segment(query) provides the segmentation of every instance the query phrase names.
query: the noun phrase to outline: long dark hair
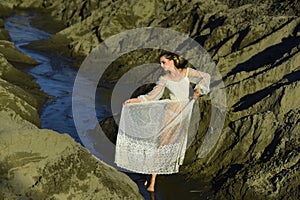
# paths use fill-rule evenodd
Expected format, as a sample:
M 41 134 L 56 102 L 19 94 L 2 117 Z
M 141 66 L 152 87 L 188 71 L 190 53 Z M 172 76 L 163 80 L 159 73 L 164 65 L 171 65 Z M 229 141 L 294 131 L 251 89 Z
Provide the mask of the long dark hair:
M 159 58 L 164 57 L 168 59 L 169 60 L 173 60 L 174 62 L 175 67 L 181 69 L 186 68 L 187 61 L 183 58 L 183 57 L 171 52 L 165 52 L 161 54 L 160 54 Z

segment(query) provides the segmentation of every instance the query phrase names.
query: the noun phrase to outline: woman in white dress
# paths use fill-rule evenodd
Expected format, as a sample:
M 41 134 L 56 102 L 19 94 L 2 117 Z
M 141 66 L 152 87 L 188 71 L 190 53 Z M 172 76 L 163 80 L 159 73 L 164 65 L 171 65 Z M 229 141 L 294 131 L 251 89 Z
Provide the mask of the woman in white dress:
M 182 164 L 187 144 L 187 134 L 189 123 L 194 101 L 200 96 L 209 92 L 210 76 L 209 74 L 195 70 L 191 68 L 186 68 L 183 58 L 173 53 L 166 52 L 160 55 L 160 64 L 166 73 L 160 77 L 152 91 L 146 94 L 125 101 L 122 111 L 116 147 L 116 154 L 115 161 L 117 165 L 125 169 L 135 172 L 147 174 L 151 174 L 151 178 L 145 184 L 148 191 L 154 191 L 155 187 L 155 182 L 157 174 L 169 174 L 178 172 L 178 168 Z M 165 88 L 168 88 L 170 95 L 170 100 L 160 100 L 164 92 Z M 196 84 L 194 88 L 193 98 L 191 98 L 190 91 L 190 82 Z

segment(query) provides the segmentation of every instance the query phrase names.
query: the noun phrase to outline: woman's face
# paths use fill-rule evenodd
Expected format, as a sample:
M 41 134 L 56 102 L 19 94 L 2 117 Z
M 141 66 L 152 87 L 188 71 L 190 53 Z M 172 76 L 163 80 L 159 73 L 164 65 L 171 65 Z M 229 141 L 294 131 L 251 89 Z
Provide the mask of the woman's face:
M 161 56 L 163 57 L 160 57 L 160 62 L 161 66 L 165 71 L 169 71 L 174 68 L 174 61 L 172 60 L 167 59 L 165 56 Z

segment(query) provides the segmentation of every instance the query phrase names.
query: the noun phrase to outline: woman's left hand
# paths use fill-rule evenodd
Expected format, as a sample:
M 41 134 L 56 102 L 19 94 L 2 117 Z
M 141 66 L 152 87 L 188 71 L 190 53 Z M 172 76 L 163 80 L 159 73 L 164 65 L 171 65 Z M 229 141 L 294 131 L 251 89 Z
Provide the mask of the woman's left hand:
M 132 103 L 138 103 L 141 101 L 137 98 L 134 98 L 126 100 L 123 104 L 126 105 Z
M 201 94 L 201 90 L 198 88 L 194 90 L 194 94 L 193 97 L 196 101 L 198 99 Z

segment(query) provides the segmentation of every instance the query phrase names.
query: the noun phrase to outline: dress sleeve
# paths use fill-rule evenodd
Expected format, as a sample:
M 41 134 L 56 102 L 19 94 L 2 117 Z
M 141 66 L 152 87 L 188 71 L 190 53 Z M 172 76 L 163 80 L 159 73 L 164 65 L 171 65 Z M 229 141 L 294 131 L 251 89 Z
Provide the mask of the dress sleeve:
M 159 100 L 162 96 L 163 95 L 166 83 L 166 79 L 165 78 L 161 76 L 157 82 L 156 81 L 156 86 L 148 93 L 147 94 L 138 96 L 137 98 L 142 102 L 154 100 Z
M 201 90 L 201 94 L 208 94 L 210 90 L 210 82 L 211 76 L 207 73 L 198 71 L 191 68 L 188 68 L 188 70 L 187 74 L 190 81 L 191 82 L 195 84 L 196 84 L 195 89 L 199 88 Z

